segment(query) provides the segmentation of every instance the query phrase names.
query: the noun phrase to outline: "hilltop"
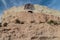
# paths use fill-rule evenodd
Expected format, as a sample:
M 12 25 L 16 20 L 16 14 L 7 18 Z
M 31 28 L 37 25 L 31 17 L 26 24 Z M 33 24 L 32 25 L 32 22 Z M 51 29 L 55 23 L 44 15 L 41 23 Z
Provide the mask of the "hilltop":
M 22 5 L 24 6 L 17 7 L 13 7 L 9 9 L 4 11 L 4 13 L 2 17 L 2 22 L 0 24 L 0 40 L 60 40 L 60 16 L 59 18 L 60 12 L 49 8 L 45 6 L 38 5 L 34 5 L 30 4 L 32 5 L 29 4 L 30 6 L 26 8 L 26 6 Z

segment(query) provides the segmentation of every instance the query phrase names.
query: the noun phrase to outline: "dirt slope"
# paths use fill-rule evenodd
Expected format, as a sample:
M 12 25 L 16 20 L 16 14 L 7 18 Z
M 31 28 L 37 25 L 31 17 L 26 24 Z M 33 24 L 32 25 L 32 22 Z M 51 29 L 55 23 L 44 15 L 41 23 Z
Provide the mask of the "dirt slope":
M 51 9 L 47 9 L 47 13 L 45 13 L 42 11 L 40 10 L 38 10 L 43 8 L 46 11 L 44 8 L 47 8 L 43 6 L 38 6 L 36 7 L 36 5 L 34 5 L 35 9 L 34 10 L 24 10 L 23 7 L 22 8 L 19 8 L 19 7 L 14 8 L 14 7 L 10 9 L 5 11 L 2 17 L 2 23 L 0 23 L 0 40 L 60 40 L 60 17 L 55 15 L 57 15 L 49 14 L 49 11 L 53 13 L 54 12 L 59 14 L 60 13 L 54 10 L 54 11 L 50 11 Z M 40 7 L 42 7 L 42 8 L 40 8 Z M 18 11 L 18 9 L 20 10 Z M 39 7 L 39 9 L 38 8 Z M 50 10 L 48 11 L 48 10 Z

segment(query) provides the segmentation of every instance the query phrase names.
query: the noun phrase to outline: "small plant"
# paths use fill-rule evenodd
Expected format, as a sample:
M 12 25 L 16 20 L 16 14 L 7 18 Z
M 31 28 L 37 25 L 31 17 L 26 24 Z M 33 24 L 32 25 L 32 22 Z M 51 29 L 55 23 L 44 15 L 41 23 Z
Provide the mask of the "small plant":
M 34 40 L 38 38 L 39 37 L 31 37 L 31 40 Z
M 31 23 L 35 23 L 35 21 L 31 21 Z
M 23 20 L 21 23 L 22 24 L 24 24 Z
M 17 18 L 16 21 L 15 19 L 16 23 L 20 24 L 20 22 Z
M 20 24 L 24 24 L 24 22 L 17 19 L 15 20 L 16 22 L 14 23 Z
M 51 20 L 47 23 L 50 24 L 52 24 L 56 25 L 60 24 L 56 21 Z
M 9 23 L 6 23 L 2 24 L 6 27 L 8 24 Z
M 3 29 L 3 31 L 8 31 L 12 29 L 10 29 Z
M 2 27 L 2 23 L 0 23 L 0 27 Z

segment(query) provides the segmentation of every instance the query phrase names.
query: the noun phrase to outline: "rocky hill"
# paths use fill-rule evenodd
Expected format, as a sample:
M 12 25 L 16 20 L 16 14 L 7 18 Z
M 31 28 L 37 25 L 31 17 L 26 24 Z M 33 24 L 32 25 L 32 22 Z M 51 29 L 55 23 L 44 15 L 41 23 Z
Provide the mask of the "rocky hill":
M 59 18 L 60 13 L 59 15 L 60 12 L 52 9 L 50 9 L 44 6 L 38 5 L 26 4 L 25 6 L 15 7 L 13 7 L 5 11 L 4 12 L 3 16 L 2 17 L 2 22 L 0 24 L 0 40 L 60 40 L 60 16 Z M 32 10 L 32 8 L 33 8 L 33 9 Z

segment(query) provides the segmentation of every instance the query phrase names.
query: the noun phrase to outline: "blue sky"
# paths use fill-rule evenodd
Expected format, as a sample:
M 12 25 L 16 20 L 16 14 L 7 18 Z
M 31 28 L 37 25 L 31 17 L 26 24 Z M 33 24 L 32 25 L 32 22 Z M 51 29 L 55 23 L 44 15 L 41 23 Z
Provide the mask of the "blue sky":
M 10 8 L 14 6 L 18 6 L 28 3 L 37 4 L 44 5 L 48 7 L 53 9 L 60 10 L 60 0 L 0 0 L 0 14 L 6 9 Z

